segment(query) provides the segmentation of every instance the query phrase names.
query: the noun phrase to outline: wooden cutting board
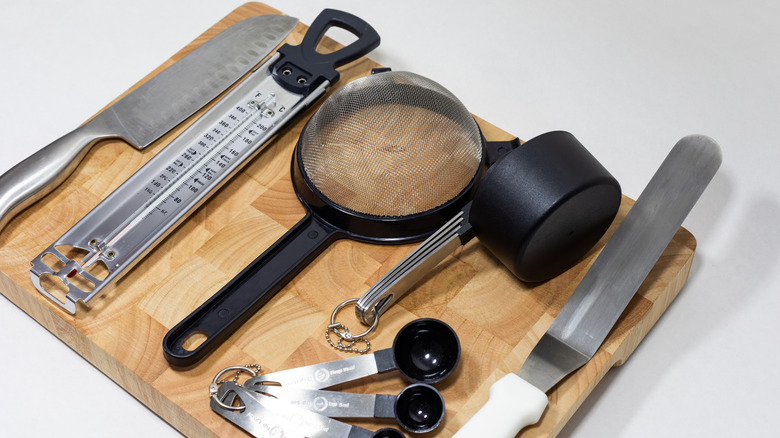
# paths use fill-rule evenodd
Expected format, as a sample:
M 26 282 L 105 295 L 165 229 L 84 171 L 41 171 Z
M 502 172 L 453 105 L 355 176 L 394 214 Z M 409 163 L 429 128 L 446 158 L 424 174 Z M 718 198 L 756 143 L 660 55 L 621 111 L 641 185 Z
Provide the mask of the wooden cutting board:
M 160 346 L 166 332 L 216 291 L 300 219 L 304 214 L 290 183 L 290 161 L 296 139 L 315 106 L 284 131 L 247 166 L 125 276 L 71 317 L 34 290 L 29 275 L 30 261 L 66 231 L 185 128 L 181 126 L 142 152 L 114 139 L 94 147 L 73 175 L 58 189 L 12 221 L 0 235 L 0 287 L 4 295 L 186 436 L 241 436 L 245 433 L 210 411 L 207 388 L 216 373 L 227 366 L 260 363 L 267 372 L 347 357 L 328 345 L 323 336 L 333 308 L 347 298 L 358 297 L 416 245 L 391 246 L 373 245 L 343 240 L 332 245 L 211 356 L 195 368 L 184 371 L 169 368 Z M 577 265 L 554 280 L 538 285 L 526 285 L 517 280 L 475 240 L 457 251 L 382 317 L 378 331 L 370 337 L 375 350 L 390 347 L 398 328 L 419 317 L 436 317 L 448 323 L 459 335 L 462 348 L 461 366 L 445 381 L 437 385 L 447 404 L 444 425 L 424 436 L 449 437 L 487 400 L 489 386 L 506 373 L 518 370 L 536 342 L 545 331 L 633 202 L 625 196 L 617 219 L 601 242 Z M 696 244 L 693 236 L 681 227 L 603 345 L 588 364 L 562 382 L 549 396 L 550 403 L 539 424 L 525 429 L 520 436 L 555 436 L 609 369 L 624 362 L 681 289 L 688 276 Z M 139 85 L 222 30 L 248 16 L 280 12 L 260 3 L 248 3 L 235 10 L 139 83 Z M 357 392 L 396 394 L 407 384 L 395 371 L 345 385 L 341 389 Z M 364 58 L 343 68 L 339 85 L 368 74 L 377 64 Z M 485 135 L 490 141 L 514 137 L 478 118 Z M 393 426 L 393 421 L 350 421 L 371 429 Z M 286 41 L 298 45 L 307 27 L 300 23 Z M 345 310 L 342 320 L 356 331 L 362 329 Z

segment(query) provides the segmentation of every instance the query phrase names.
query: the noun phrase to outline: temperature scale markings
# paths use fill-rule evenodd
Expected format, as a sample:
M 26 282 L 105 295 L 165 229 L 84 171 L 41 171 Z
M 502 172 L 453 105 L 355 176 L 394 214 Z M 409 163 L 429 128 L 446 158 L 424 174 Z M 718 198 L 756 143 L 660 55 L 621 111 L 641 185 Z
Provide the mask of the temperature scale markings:
M 179 157 L 166 167 L 162 172 L 143 188 L 141 193 L 151 197 L 115 235 L 99 247 L 104 250 L 112 246 L 137 225 L 158 213 L 161 221 L 186 200 L 200 191 L 221 171 L 229 166 L 231 161 L 240 156 L 243 147 L 250 146 L 269 128 L 259 122 L 263 118 L 272 117 L 276 114 L 270 109 L 275 104 L 274 95 L 270 94 L 263 102 L 253 101 L 236 107 L 182 152 Z M 87 266 L 94 262 L 102 251 L 98 251 L 84 264 Z M 258 92 L 255 96 L 260 98 L 263 94 Z M 260 112 L 252 121 L 248 119 Z

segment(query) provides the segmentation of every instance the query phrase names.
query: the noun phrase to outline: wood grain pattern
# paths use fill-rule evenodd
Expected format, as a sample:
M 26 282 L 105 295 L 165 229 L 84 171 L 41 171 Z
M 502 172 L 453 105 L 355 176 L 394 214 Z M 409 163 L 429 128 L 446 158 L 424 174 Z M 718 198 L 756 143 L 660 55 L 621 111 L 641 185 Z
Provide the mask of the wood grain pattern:
M 91 302 L 91 309 L 81 307 L 75 317 L 60 311 L 33 288 L 28 274 L 30 260 L 62 234 L 184 129 L 185 123 L 142 152 L 118 140 L 104 141 L 90 152 L 76 171 L 61 187 L 13 220 L 0 236 L 0 289 L 8 298 L 186 436 L 244 436 L 243 432 L 209 410 L 207 387 L 216 373 L 227 366 L 261 362 L 266 372 L 346 357 L 326 344 L 323 336 L 333 307 L 347 298 L 358 297 L 415 246 L 371 245 L 344 240 L 334 243 L 201 365 L 186 371 L 170 369 L 160 350 L 164 333 L 222 286 L 305 214 L 293 191 L 289 176 L 289 164 L 296 139 L 314 107 L 270 143 L 255 159 L 136 266 Z M 489 386 L 506 373 L 516 371 L 556 315 L 605 242 L 606 236 L 583 261 L 562 275 L 541 285 L 521 284 L 475 240 L 457 251 L 383 316 L 379 330 L 371 339 L 375 349 L 390 347 L 398 329 L 417 317 L 437 317 L 457 330 L 462 344 L 462 362 L 455 374 L 438 386 L 448 404 L 445 422 L 439 429 L 423 436 L 450 437 L 487 399 Z M 550 395 L 550 404 L 539 423 L 522 431 L 521 437 L 555 436 L 608 370 L 624 362 L 681 289 L 687 277 L 695 249 L 695 238 L 681 228 L 600 350 L 587 365 L 563 381 Z M 278 12 L 260 3 L 249 3 L 237 9 L 182 50 L 174 58 L 143 79 L 141 83 L 233 23 L 250 16 Z M 343 385 L 341 389 L 362 392 L 395 394 L 407 384 L 395 372 Z M 364 58 L 343 68 L 339 85 L 368 74 L 377 64 Z M 505 139 L 513 137 L 478 118 L 487 139 Z M 618 217 L 606 235 L 610 236 L 633 202 L 625 197 Z M 392 422 L 367 420 L 351 422 L 368 428 L 391 427 Z M 307 28 L 300 24 L 286 42 L 297 44 Z M 358 329 L 358 323 L 343 311 L 344 323 Z

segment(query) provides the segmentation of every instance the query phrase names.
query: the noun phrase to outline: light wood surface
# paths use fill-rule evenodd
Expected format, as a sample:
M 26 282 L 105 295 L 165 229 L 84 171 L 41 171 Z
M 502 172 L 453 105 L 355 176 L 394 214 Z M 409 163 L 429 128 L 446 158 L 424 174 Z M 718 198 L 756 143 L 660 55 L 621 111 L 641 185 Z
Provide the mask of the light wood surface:
M 29 262 L 183 130 L 179 127 L 142 152 L 120 141 L 105 141 L 91 151 L 73 175 L 61 187 L 12 221 L 0 236 L 0 288 L 3 294 L 134 396 L 187 436 L 243 436 L 243 432 L 209 410 L 207 387 L 216 373 L 227 366 L 260 363 L 267 372 L 346 357 L 326 344 L 324 333 L 334 306 L 348 298 L 358 297 L 415 246 L 411 244 L 398 246 L 370 245 L 347 240 L 335 242 L 210 357 L 190 371 L 170 369 L 161 352 L 162 338 L 169 329 L 209 297 L 305 214 L 293 191 L 289 176 L 290 160 L 297 136 L 316 105 L 274 140 L 257 157 L 134 268 L 72 317 L 37 293 L 29 279 Z M 462 356 L 459 370 L 438 386 L 448 407 L 444 425 L 425 436 L 450 437 L 487 399 L 489 385 L 507 373 L 516 371 L 551 322 L 633 201 L 625 197 L 617 219 L 601 242 L 579 264 L 557 278 L 540 285 L 525 285 L 516 279 L 476 241 L 458 250 L 382 317 L 377 333 L 370 338 L 375 349 L 390 347 L 398 328 L 418 317 L 438 317 L 453 327 L 461 338 Z M 600 350 L 587 365 L 566 379 L 550 394 L 550 404 L 539 423 L 522 431 L 521 436 L 554 436 L 609 369 L 624 362 L 681 289 L 687 277 L 695 249 L 695 237 L 681 228 Z M 235 22 L 253 15 L 279 12 L 259 3 L 248 3 L 229 15 L 177 54 L 173 61 Z M 395 394 L 408 384 L 395 372 L 341 386 L 346 391 Z M 368 74 L 376 64 L 364 58 L 341 69 L 341 85 Z M 479 118 L 478 122 L 489 141 L 513 137 Z M 390 421 L 354 421 L 350 422 L 371 429 L 394 425 Z M 306 28 L 301 23 L 286 42 L 298 44 Z M 345 310 L 344 322 L 357 330 L 358 325 Z M 170 64 L 165 64 L 143 79 L 147 79 Z

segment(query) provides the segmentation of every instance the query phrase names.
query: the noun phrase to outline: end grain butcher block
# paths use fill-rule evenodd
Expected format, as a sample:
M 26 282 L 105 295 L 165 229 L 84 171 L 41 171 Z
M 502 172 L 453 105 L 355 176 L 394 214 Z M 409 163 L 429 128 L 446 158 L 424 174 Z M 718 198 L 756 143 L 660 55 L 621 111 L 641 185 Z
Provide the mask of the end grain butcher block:
M 185 128 L 181 126 L 144 151 L 138 151 L 117 140 L 106 141 L 92 150 L 65 184 L 12 221 L 0 236 L 0 286 L 5 296 L 167 421 L 188 436 L 244 436 L 244 432 L 210 411 L 207 388 L 217 372 L 226 366 L 260 363 L 267 372 L 346 357 L 328 345 L 323 337 L 333 308 L 345 299 L 357 297 L 413 249 L 415 245 L 372 245 L 342 239 L 325 251 L 210 357 L 193 369 L 183 371 L 169 368 L 160 346 L 166 332 L 222 286 L 305 215 L 290 182 L 290 159 L 298 136 L 313 107 L 275 139 L 265 150 L 119 281 L 90 302 L 91 308 L 80 307 L 76 316 L 68 315 L 37 292 L 29 279 L 30 261 L 74 224 Z M 459 369 L 439 386 L 448 407 L 443 425 L 425 436 L 449 437 L 486 402 L 489 386 L 506 373 L 516 371 L 552 321 L 633 202 L 625 197 L 617 218 L 603 240 L 579 264 L 557 278 L 539 285 L 522 284 L 475 240 L 453 254 L 383 316 L 379 329 L 370 337 L 375 350 L 390 347 L 397 330 L 418 317 L 437 317 L 452 326 L 460 337 L 463 352 Z M 588 364 L 566 379 L 549 396 L 550 403 L 539 423 L 522 431 L 521 436 L 555 436 L 611 366 L 623 363 L 681 289 L 689 272 L 695 248 L 695 237 L 681 228 L 599 351 Z M 259 3 L 244 4 L 177 54 L 169 64 L 237 21 L 250 16 L 279 12 Z M 345 385 L 341 389 L 357 392 L 396 394 L 407 384 L 397 373 L 388 373 Z M 377 64 L 365 58 L 342 68 L 340 85 L 369 74 Z M 491 140 L 512 137 L 480 119 L 484 135 Z M 393 425 L 385 420 L 360 420 L 352 423 L 372 429 Z M 298 45 L 307 27 L 300 23 L 286 41 Z M 163 69 L 167 64 L 152 72 L 144 81 Z

